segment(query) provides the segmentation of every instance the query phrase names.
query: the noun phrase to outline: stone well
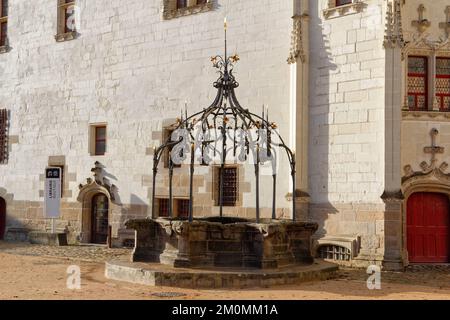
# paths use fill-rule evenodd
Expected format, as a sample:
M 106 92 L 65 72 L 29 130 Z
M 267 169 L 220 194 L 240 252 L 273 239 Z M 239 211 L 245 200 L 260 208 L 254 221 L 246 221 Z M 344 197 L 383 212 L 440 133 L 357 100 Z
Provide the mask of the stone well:
M 310 264 L 314 261 L 311 249 L 311 237 L 318 228 L 316 223 L 281 220 L 261 220 L 259 224 L 250 220 L 235 218 L 224 218 L 212 217 L 208 218 L 196 219 L 191 223 L 186 220 L 166 218 L 131 220 L 126 223 L 127 228 L 136 230 L 136 242 L 132 257 L 132 262 L 145 262 L 160 263 L 178 268 L 200 268 L 217 267 L 271 269 L 293 265 Z

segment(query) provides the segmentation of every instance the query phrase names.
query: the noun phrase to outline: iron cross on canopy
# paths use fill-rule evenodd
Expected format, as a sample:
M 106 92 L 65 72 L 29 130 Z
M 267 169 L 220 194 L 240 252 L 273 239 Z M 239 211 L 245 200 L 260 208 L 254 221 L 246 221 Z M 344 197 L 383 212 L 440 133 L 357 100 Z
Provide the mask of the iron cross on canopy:
M 436 154 L 443 154 L 444 152 L 444 147 L 437 146 L 436 143 L 436 138 L 439 133 L 439 131 L 435 128 L 433 128 L 430 133 L 432 142 L 431 146 L 426 147 L 424 148 L 424 152 L 428 154 L 431 154 L 431 162 L 430 166 L 427 165 L 428 169 L 434 169 L 437 161 L 436 156 Z M 425 163 L 422 163 L 422 167 L 423 165 Z
M 445 31 L 448 37 L 449 35 L 450 37 L 450 6 L 447 6 L 446 11 L 445 9 L 446 17 L 446 21 L 439 24 L 439 27 Z

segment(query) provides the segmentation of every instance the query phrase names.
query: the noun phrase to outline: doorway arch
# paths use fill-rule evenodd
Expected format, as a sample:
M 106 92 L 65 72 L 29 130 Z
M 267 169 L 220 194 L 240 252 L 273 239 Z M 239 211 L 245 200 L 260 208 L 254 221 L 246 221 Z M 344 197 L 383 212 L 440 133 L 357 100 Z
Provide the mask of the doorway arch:
M 0 240 L 3 240 L 4 238 L 6 226 L 6 201 L 1 196 L 0 199 Z
M 91 224 L 90 237 L 92 243 L 103 244 L 107 243 L 109 224 L 109 199 L 105 194 L 101 193 L 97 193 L 92 197 L 91 204 Z

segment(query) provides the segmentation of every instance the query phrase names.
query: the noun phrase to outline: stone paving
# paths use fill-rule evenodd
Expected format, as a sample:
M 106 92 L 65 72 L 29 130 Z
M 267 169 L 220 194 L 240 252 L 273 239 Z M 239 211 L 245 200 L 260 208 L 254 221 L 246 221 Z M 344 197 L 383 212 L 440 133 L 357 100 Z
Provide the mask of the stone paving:
M 65 258 L 75 260 L 93 262 L 102 262 L 119 259 L 130 259 L 132 249 L 126 248 L 114 248 L 110 249 L 105 246 L 99 245 L 62 246 L 55 246 L 35 245 L 27 243 L 11 243 L 0 241 L 0 252 L 17 255 L 34 256 L 52 257 Z

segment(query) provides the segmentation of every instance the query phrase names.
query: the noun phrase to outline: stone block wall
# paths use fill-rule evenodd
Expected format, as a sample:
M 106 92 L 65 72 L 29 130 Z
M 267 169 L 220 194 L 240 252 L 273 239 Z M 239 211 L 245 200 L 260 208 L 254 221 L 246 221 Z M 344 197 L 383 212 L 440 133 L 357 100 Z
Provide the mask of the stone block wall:
M 62 206 L 62 217 L 57 223 L 57 228 L 74 230 L 73 241 L 82 233 L 81 208 L 78 186 L 91 176 L 91 169 L 95 161 L 100 161 L 108 171 L 108 179 L 118 187 L 117 210 L 111 213 L 113 235 L 117 235 L 127 219 L 147 216 L 150 205 L 152 156 L 150 149 L 160 144 L 163 123 L 168 119 L 176 119 L 187 99 L 189 113 L 198 111 L 209 105 L 216 93 L 212 84 L 218 77 L 209 60 L 212 55 L 223 54 L 224 45 L 223 18 L 228 15 L 228 48 L 230 53 L 238 53 L 241 59 L 235 71 L 240 87 L 237 91 L 241 104 L 255 112 L 260 112 L 262 103 L 270 106 L 272 120 L 278 123 L 284 136 L 288 136 L 289 70 L 286 60 L 289 52 L 292 3 L 288 1 L 233 0 L 229 1 L 214 0 L 210 10 L 166 20 L 161 13 L 163 0 L 151 1 L 137 0 L 79 1 L 81 23 L 78 37 L 74 40 L 57 42 L 54 37 L 57 32 L 57 2 L 52 0 L 33 1 L 11 0 L 9 4 L 8 34 L 11 51 L 0 54 L 0 108 L 11 110 L 10 129 L 11 143 L 8 163 L 0 166 L 0 187 L 13 197 L 8 203 L 8 227 L 18 226 L 43 230 L 50 224 L 42 218 L 44 181 L 42 175 L 50 157 L 64 157 L 64 164 L 67 168 L 66 195 Z M 107 150 L 105 156 L 91 156 L 90 151 L 90 126 L 100 123 L 107 123 Z M 196 205 L 199 215 L 204 215 L 203 208 L 211 199 L 207 197 L 209 180 L 201 184 L 202 177 L 208 179 L 210 173 L 199 170 L 196 184 L 200 193 Z M 244 208 L 254 207 L 254 194 L 246 183 L 254 180 L 250 169 L 243 177 L 242 204 Z M 280 184 L 279 204 L 282 209 L 291 207 L 284 196 L 288 191 L 288 185 Z M 186 175 L 181 175 L 177 191 L 185 194 Z M 288 176 L 288 170 L 282 167 L 280 174 Z M 261 207 L 270 207 L 270 201 L 266 201 Z M 261 194 L 262 199 L 269 198 Z

